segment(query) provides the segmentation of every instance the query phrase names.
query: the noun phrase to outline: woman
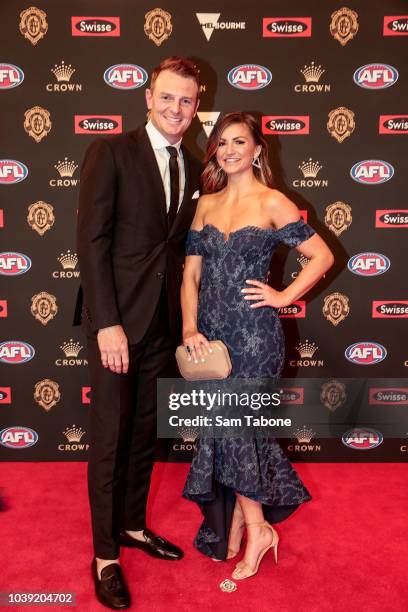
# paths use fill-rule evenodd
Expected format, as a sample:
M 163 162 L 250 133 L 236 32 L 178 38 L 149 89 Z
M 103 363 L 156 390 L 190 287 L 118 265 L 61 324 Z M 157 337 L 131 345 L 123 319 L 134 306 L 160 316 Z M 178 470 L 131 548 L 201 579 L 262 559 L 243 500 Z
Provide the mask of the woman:
M 194 361 L 203 357 L 209 348 L 208 340 L 222 340 L 228 348 L 233 366 L 231 376 L 237 378 L 274 378 L 280 375 L 284 360 L 284 339 L 277 309 L 291 304 L 303 296 L 320 279 L 333 263 L 333 256 L 324 242 L 300 217 L 297 206 L 273 187 L 266 143 L 256 119 L 248 113 L 235 112 L 225 115 L 216 125 L 208 141 L 205 170 L 202 177 L 204 194 L 199 200 L 195 217 L 187 239 L 185 268 L 181 293 L 183 317 L 183 343 Z M 303 502 L 312 499 L 275 439 L 202 438 L 198 440 L 183 496 L 198 503 L 205 517 L 194 543 L 200 551 L 217 560 L 232 558 L 238 554 L 245 527 L 247 534 L 245 553 L 233 572 L 233 579 L 245 579 L 255 574 L 265 553 L 272 547 L 277 561 L 278 534 L 268 521 L 277 523 L 287 517 Z M 284 291 L 276 291 L 265 282 L 272 254 L 280 242 L 295 248 L 311 261 Z

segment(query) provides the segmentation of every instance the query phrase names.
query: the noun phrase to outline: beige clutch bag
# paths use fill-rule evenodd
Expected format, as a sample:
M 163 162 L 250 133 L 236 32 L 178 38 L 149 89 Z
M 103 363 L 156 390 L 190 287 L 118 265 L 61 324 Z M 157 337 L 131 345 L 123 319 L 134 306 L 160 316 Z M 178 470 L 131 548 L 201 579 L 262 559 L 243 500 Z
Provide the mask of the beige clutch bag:
M 207 350 L 205 357 L 205 362 L 194 363 L 192 359 L 189 360 L 189 354 L 186 348 L 182 345 L 178 346 L 175 355 L 176 359 L 181 375 L 187 380 L 195 381 L 198 380 L 215 380 L 227 378 L 232 370 L 232 366 L 228 350 L 224 343 L 221 340 L 209 341 L 212 351 L 210 354 Z

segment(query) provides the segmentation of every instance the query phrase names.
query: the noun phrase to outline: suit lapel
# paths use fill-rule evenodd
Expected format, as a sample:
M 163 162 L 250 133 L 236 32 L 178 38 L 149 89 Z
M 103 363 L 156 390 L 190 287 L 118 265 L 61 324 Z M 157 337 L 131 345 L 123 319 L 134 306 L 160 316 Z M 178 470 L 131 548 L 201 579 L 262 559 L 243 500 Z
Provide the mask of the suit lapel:
M 140 154 L 138 164 L 142 163 L 143 171 L 149 184 L 150 195 L 149 199 L 158 207 L 164 227 L 167 233 L 167 213 L 165 193 L 162 179 L 155 155 L 145 128 L 144 127 L 132 132 L 131 136 L 138 142 Z

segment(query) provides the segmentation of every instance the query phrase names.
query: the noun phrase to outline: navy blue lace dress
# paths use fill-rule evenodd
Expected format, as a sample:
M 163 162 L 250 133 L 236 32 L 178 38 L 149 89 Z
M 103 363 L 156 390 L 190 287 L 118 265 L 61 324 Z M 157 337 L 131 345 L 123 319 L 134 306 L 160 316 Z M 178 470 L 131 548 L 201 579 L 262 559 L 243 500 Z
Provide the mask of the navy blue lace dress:
M 289 224 L 278 230 L 247 226 L 229 234 L 228 241 L 215 226 L 207 223 L 201 231 L 189 230 L 185 254 L 203 256 L 198 311 L 198 329 L 210 340 L 221 339 L 228 348 L 233 366 L 231 376 L 237 378 L 277 378 L 282 370 L 284 359 L 284 336 L 276 308 L 269 307 L 250 309 L 251 301 L 244 300 L 241 291 L 247 279 L 265 281 L 273 253 L 281 242 L 291 247 L 295 247 L 312 236 L 315 230 L 300 220 Z M 236 438 L 206 438 L 197 439 L 193 459 L 183 492 L 184 497 L 199 504 L 204 518 L 194 543 L 203 554 L 220 559 L 226 559 L 229 531 L 235 500 L 235 492 L 262 503 L 265 516 L 268 521 L 275 523 L 285 519 L 304 501 L 309 501 L 311 497 L 276 440 L 272 438 L 255 438 L 248 440 Z

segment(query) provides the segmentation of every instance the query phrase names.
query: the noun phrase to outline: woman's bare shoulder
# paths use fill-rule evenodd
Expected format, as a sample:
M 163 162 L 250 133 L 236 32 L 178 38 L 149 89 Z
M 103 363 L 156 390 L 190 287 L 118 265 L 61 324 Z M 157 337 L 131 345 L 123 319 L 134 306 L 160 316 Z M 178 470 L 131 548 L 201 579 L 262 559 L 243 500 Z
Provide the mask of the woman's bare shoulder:
M 299 210 L 295 203 L 291 200 L 283 193 L 276 189 L 268 188 L 264 195 L 263 203 L 267 210 L 272 223 L 275 227 L 279 228 L 288 223 L 294 222 L 299 220 L 300 216 Z
M 196 213 L 193 222 L 192 229 L 202 229 L 205 222 L 205 218 L 208 214 L 213 208 L 219 200 L 219 196 L 217 192 L 213 194 L 205 194 L 200 196 L 197 203 Z

